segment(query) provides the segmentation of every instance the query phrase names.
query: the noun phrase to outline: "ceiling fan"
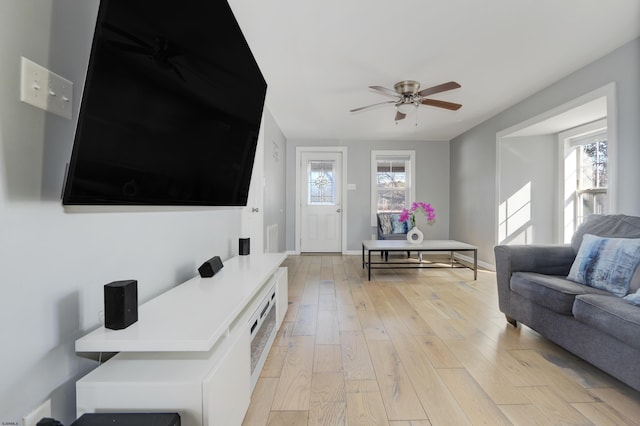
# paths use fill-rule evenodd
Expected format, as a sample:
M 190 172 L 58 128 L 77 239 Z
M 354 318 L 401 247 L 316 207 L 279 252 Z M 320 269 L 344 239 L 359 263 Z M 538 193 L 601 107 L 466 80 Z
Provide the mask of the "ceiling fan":
M 396 109 L 395 122 L 404 119 L 409 112 L 416 110 L 421 105 L 425 105 L 447 109 L 455 111 L 461 108 L 461 104 L 426 98 L 427 96 L 462 87 L 457 83 L 452 81 L 420 90 L 420 83 L 412 80 L 405 80 L 399 82 L 394 85 L 394 90 L 379 86 L 369 86 L 369 88 L 382 95 L 394 98 L 394 100 L 387 101 L 353 109 L 349 112 L 358 112 L 381 105 L 390 104 L 394 104 Z

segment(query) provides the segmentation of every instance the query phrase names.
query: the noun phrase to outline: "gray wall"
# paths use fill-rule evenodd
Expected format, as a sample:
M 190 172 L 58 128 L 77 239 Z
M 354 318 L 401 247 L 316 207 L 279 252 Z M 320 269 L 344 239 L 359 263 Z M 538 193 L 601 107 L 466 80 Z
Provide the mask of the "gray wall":
M 618 149 L 618 213 L 640 215 L 640 193 L 637 189 L 637 183 L 640 179 L 640 169 L 637 164 L 640 157 L 640 81 L 640 39 L 636 39 L 611 53 L 563 79 L 461 135 L 451 140 L 451 238 L 464 241 L 479 246 L 479 260 L 494 264 L 493 248 L 496 225 L 494 207 L 498 201 L 495 182 L 496 168 L 496 134 L 501 131 L 561 105 L 614 81 L 617 85 Z
M 295 179 L 297 168 L 295 162 L 297 146 L 334 146 L 347 148 L 347 184 L 356 184 L 356 190 L 347 190 L 347 251 L 361 250 L 361 242 L 375 234 L 375 228 L 370 225 L 371 182 L 371 150 L 416 150 L 416 200 L 430 202 L 436 210 L 437 219 L 433 225 L 421 227 L 426 238 L 445 239 L 449 236 L 449 143 L 445 141 L 374 141 L 312 140 L 288 140 L 287 147 L 287 243 L 286 248 L 290 251 L 295 250 Z
M 237 241 L 240 231 L 240 208 L 145 209 L 96 210 L 78 209 L 74 212 L 66 211 L 60 201 L 65 165 L 69 160 L 99 0 L 3 0 L 0 4 L 0 178 L 0 333 L 2 339 L 0 358 L 0 421 L 4 424 L 20 424 L 20 418 L 48 398 L 52 398 L 53 416 L 68 425 L 75 419 L 75 381 L 95 366 L 95 362 L 75 356 L 74 340 L 99 325 L 99 312 L 103 310 L 103 285 L 114 280 L 137 279 L 140 304 L 195 275 L 200 264 L 215 254 L 225 259 L 237 254 Z M 73 121 L 62 119 L 19 101 L 19 82 L 20 56 L 25 56 L 74 82 Z M 269 142 L 271 131 L 278 140 L 282 137 L 274 122 L 267 117 L 270 128 L 264 135 Z M 281 177 L 273 180 L 280 185 Z
M 286 221 L 285 208 L 286 208 L 285 183 L 286 177 L 287 143 L 286 139 L 269 111 L 265 111 L 264 120 L 265 137 L 264 144 L 264 171 L 265 179 L 264 202 L 265 248 L 267 243 L 267 227 L 274 224 L 278 225 L 278 252 L 285 252 Z
M 500 244 L 540 244 L 556 242 L 555 234 L 557 218 L 555 207 L 557 196 L 557 159 L 558 155 L 557 140 L 556 135 L 541 135 L 539 136 L 503 138 L 500 145 L 500 185 L 499 204 L 511 211 L 511 216 L 507 215 L 507 237 Z M 516 199 L 525 194 L 527 204 L 522 206 L 521 201 Z M 520 218 L 529 216 L 529 220 L 521 225 Z M 513 226 L 514 221 L 519 227 Z M 513 212 L 514 207 L 519 210 Z

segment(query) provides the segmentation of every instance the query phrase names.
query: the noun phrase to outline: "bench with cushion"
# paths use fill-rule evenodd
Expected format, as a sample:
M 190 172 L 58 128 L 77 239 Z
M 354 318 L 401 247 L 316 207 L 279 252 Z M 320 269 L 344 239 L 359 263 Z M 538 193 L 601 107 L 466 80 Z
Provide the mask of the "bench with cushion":
M 377 240 L 405 240 L 407 234 L 413 227 L 411 221 L 400 222 L 399 218 L 401 213 L 383 212 L 385 213 L 377 213 Z M 383 255 L 386 261 L 388 259 L 388 252 L 384 252 L 380 254 Z M 407 252 L 407 256 L 409 256 L 411 252 Z

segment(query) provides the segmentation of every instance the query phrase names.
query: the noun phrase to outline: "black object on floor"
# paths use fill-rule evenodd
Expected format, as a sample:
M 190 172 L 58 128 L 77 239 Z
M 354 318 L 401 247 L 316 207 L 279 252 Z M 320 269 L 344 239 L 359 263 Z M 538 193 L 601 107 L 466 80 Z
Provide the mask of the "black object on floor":
M 81 417 L 71 424 L 71 426 L 181 426 L 179 414 L 175 413 L 85 413 Z

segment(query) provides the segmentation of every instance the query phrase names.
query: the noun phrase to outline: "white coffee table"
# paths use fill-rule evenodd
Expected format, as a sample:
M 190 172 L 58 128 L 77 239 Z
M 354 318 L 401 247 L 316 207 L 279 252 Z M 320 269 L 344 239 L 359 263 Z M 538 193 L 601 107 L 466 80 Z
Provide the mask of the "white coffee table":
M 423 252 L 450 252 L 450 265 L 446 267 L 454 268 L 458 267 L 472 269 L 474 273 L 474 280 L 477 280 L 477 247 L 469 244 L 453 240 L 425 240 L 418 244 L 403 240 L 365 240 L 362 244 L 362 260 L 363 268 L 368 269 L 368 279 L 371 280 L 371 269 L 417 268 L 442 267 L 442 266 L 423 262 L 420 253 Z M 419 253 L 419 260 L 416 262 L 411 261 L 405 262 L 387 262 L 389 261 L 375 262 L 371 262 L 371 252 L 395 252 L 393 251 L 406 252 L 414 251 Z M 456 261 L 454 257 L 454 252 L 473 252 L 473 268 L 470 267 Z

